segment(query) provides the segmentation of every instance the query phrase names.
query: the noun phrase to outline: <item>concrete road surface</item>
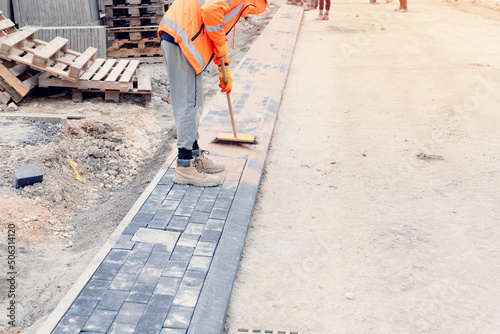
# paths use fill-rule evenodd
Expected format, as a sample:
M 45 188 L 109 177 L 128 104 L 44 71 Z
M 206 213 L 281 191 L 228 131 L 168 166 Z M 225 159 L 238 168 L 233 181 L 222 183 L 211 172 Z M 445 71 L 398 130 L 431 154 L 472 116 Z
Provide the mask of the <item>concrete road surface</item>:
M 330 21 L 314 22 L 317 11 L 305 12 L 282 104 L 265 175 L 228 313 L 226 326 L 229 333 L 237 333 L 238 329 L 284 331 L 314 334 L 349 333 L 500 333 L 500 21 L 475 14 L 467 13 L 440 1 L 409 1 L 407 13 L 393 12 L 399 3 L 373 5 L 357 0 L 332 2 Z

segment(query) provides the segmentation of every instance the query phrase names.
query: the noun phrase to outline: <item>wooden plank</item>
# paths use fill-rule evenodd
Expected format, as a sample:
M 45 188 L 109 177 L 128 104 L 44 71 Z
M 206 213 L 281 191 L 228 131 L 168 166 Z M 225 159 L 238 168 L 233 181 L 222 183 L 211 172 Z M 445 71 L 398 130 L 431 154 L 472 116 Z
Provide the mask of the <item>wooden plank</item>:
M 0 30 L 5 30 L 11 28 L 12 28 L 16 25 L 9 19 L 5 19 L 5 20 L 0 21 Z
M 20 96 L 24 97 L 29 91 L 17 77 L 17 76 L 13 75 L 3 64 L 0 64 L 0 75 L 2 79 L 6 82 L 8 86 L 12 87 Z M 4 85 L 4 87 L 12 93 L 9 89 L 9 88 Z
M 118 92 L 110 92 L 106 91 L 105 94 L 105 101 L 119 102 L 120 93 Z
M 91 64 L 96 58 L 97 53 L 97 49 L 92 47 L 88 47 L 74 63 L 70 66 L 69 75 L 72 77 L 78 78 L 80 75 L 81 71 L 85 71 Z
M 28 66 L 24 64 L 18 64 L 14 66 L 10 68 L 9 67 L 9 71 L 16 77 L 25 72 L 29 69 L 29 66 Z
M 7 92 L 9 91 L 3 91 L 1 92 L 0 93 L 0 102 L 6 105 L 8 104 L 11 98 L 11 95 Z
M 106 60 L 102 58 L 100 58 L 96 60 L 90 67 L 80 78 L 80 80 L 90 80 L 93 76 L 98 70 L 101 66 Z
M 112 68 L 116 61 L 115 59 L 109 59 L 111 60 L 107 60 L 105 63 L 92 79 L 92 80 L 96 81 L 100 80 L 106 76 L 111 68 Z
M 139 60 L 131 60 L 127 68 L 121 77 L 119 81 L 120 82 L 130 82 L 134 73 L 135 73 L 140 63 Z
M 106 79 L 105 81 L 109 82 L 113 82 L 116 81 L 116 80 L 127 66 L 129 64 L 129 60 L 120 60 L 118 64 L 117 65 Z
M 47 66 L 50 59 L 54 60 L 58 56 L 61 51 L 65 51 L 68 48 L 69 40 L 58 36 L 51 41 L 42 48 L 35 51 L 33 59 L 33 64 L 39 66 Z
M 6 56 L 10 55 L 13 49 L 14 48 L 23 46 L 25 40 L 30 38 L 34 38 L 36 33 L 36 29 L 28 28 L 22 31 L 18 31 L 10 35 L 7 39 L 3 40 L 0 46 L 0 53 Z
M 137 80 L 138 88 L 137 88 L 139 92 L 151 92 L 152 90 L 151 80 L 149 75 L 148 75 L 144 69 L 139 68 L 137 71 Z
M 37 86 L 38 86 L 38 82 L 40 75 L 41 77 L 42 72 L 40 72 L 26 80 L 23 81 L 23 85 L 30 91 Z

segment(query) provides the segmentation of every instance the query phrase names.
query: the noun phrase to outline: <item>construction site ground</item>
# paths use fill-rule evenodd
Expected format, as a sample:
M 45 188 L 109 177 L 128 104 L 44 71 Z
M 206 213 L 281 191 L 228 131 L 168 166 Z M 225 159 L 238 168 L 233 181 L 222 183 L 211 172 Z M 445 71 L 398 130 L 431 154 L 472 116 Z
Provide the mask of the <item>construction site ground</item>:
M 332 3 L 330 21 L 315 22 L 316 11 L 305 11 L 258 199 L 227 316 L 226 329 L 229 334 L 253 329 L 307 333 L 497 333 L 500 326 L 498 228 L 499 197 L 498 183 L 500 75 L 499 13 L 488 9 L 423 0 L 410 3 L 408 13 L 394 13 L 397 3 L 370 5 L 365 1 Z M 86 115 L 84 120 L 71 121 L 67 134 L 59 141 L 52 126 L 36 125 L 35 140 L 19 127 L 34 128 L 25 121 L 15 124 L 0 119 L 0 154 L 0 221 L 17 223 L 19 257 L 19 323 L 26 333 L 35 333 L 78 277 L 163 164 L 174 135 L 163 64 L 146 66 L 151 71 L 154 90 L 152 105 L 144 107 L 134 99 L 117 104 L 98 101 L 101 97 L 75 104 L 68 98 L 30 97 L 19 106 L 19 113 L 37 112 Z M 12 167 L 33 162 L 47 170 L 45 183 L 17 191 L 10 187 Z M 87 183 L 77 182 L 66 158 L 80 162 L 76 168 Z M 216 88 L 215 66 L 204 86 Z M 6 252 L 2 251 L 0 261 L 6 263 Z M 23 143 L 48 142 L 24 147 Z M 233 51 L 233 60 L 243 55 Z M 258 28 L 251 26 L 250 35 Z
M 119 103 L 104 102 L 104 94 L 85 94 L 83 102 L 72 102 L 71 91 L 60 89 L 38 89 L 26 97 L 15 110 L 4 106 L 0 115 L 0 233 L 1 261 L 7 264 L 7 233 L 9 224 L 16 223 L 18 283 L 18 310 L 16 323 L 23 333 L 36 333 L 47 317 L 57 305 L 148 185 L 165 161 L 176 135 L 168 88 L 168 81 L 164 64 L 147 62 L 140 65 L 150 74 L 153 88 L 152 102 L 144 105 L 138 96 L 123 94 Z M 277 10 L 274 6 L 264 14 L 241 20 L 237 25 L 234 49 L 230 51 L 233 66 L 237 65 Z M 44 182 L 20 189 L 12 188 L 13 167 L 36 163 L 44 172 Z M 67 128 L 56 124 L 36 122 L 25 119 L 1 117 L 2 113 L 85 116 L 80 119 L 69 119 Z M 218 90 L 219 73 L 215 65 L 210 65 L 204 73 L 204 84 L 207 104 Z M 75 175 L 67 159 L 77 162 L 77 171 L 86 182 L 82 183 L 74 179 Z M 1 291 L 8 290 L 7 271 L 2 271 Z M 0 316 L 0 334 L 7 327 L 7 317 Z M 2 295 L 0 305 L 6 309 L 8 298 Z

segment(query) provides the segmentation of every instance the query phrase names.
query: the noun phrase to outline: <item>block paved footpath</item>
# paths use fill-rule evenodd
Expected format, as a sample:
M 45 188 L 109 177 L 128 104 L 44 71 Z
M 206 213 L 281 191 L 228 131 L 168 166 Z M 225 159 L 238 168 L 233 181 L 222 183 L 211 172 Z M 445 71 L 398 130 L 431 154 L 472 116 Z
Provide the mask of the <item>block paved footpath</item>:
M 210 156 L 225 164 L 225 171 L 220 173 L 223 184 L 217 187 L 207 188 L 173 184 L 175 149 L 164 166 L 92 262 L 56 308 L 39 332 L 58 334 L 66 333 L 217 334 L 222 333 L 230 295 L 243 249 L 265 162 L 303 13 L 302 7 L 283 5 L 234 71 L 235 86 L 231 94 L 238 132 L 256 136 L 257 145 L 212 143 L 218 132 L 231 132 L 226 96 L 218 94 L 206 109 L 200 124 L 200 146 L 210 151 Z

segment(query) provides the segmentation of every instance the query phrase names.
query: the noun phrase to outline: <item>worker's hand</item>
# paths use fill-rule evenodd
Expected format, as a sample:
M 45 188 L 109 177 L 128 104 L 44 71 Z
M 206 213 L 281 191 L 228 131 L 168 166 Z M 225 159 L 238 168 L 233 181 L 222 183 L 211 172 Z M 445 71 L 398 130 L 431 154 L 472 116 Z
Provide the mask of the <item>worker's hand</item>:
M 215 46 L 218 52 L 217 58 L 221 58 L 226 56 L 229 50 L 227 43 L 222 44 L 224 45 L 217 46 L 217 45 Z
M 219 80 L 220 78 L 220 82 L 219 87 L 221 88 L 221 92 L 225 92 L 230 93 L 232 89 L 232 82 L 233 84 L 232 78 L 229 67 L 228 65 L 225 65 L 224 68 L 225 69 L 227 82 L 224 82 L 223 78 L 222 69 L 220 65 L 218 68 L 220 73 Z

